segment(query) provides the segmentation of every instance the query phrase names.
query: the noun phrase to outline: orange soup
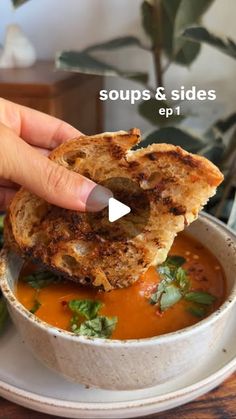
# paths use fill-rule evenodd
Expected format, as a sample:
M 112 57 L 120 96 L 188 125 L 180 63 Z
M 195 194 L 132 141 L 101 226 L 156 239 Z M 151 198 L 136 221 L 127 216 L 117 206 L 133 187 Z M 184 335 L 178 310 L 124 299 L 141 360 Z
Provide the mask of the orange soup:
M 71 319 L 73 314 L 67 303 L 72 300 L 92 300 L 102 302 L 98 315 L 110 318 L 116 316 L 116 325 L 110 337 L 117 339 L 126 339 L 147 338 L 175 331 L 194 324 L 214 311 L 221 305 L 225 297 L 226 289 L 226 284 L 223 270 L 219 262 L 211 253 L 192 237 L 182 233 L 176 238 L 169 255 L 178 255 L 181 267 L 170 266 L 170 271 L 167 264 L 162 264 L 165 268 L 158 272 L 158 269 L 151 268 L 133 285 L 128 288 L 104 292 L 79 285 L 67 280 L 62 280 L 57 283 L 52 283 L 39 289 L 35 289 L 24 278 L 35 272 L 38 268 L 29 264 L 24 264 L 16 290 L 17 299 L 28 309 L 35 313 L 40 319 L 58 328 L 73 331 Z M 77 322 L 82 322 L 89 319 L 76 316 Z M 176 276 L 174 282 L 169 277 L 170 272 Z

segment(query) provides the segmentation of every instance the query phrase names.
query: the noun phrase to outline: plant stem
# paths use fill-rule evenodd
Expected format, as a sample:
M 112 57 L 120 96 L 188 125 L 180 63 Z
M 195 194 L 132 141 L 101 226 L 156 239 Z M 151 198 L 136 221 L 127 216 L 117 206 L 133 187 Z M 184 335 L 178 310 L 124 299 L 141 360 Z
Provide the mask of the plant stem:
M 161 61 L 162 45 L 161 38 L 162 40 L 161 25 L 161 4 L 160 0 L 156 0 L 153 9 L 153 19 L 157 26 L 158 30 L 158 35 L 153 47 L 152 52 L 153 50 L 153 57 L 155 70 L 155 74 L 156 82 L 158 86 L 163 86 L 162 67 Z

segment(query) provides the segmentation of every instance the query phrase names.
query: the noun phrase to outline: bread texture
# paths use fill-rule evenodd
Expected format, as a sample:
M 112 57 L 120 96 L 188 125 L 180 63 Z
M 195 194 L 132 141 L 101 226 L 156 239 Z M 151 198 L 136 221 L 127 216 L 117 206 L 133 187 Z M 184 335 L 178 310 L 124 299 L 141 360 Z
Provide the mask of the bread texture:
M 153 144 L 145 148 L 131 150 L 140 140 L 140 133 L 138 129 L 132 129 L 128 132 L 122 131 L 82 137 L 70 140 L 56 148 L 50 155 L 50 159 L 67 168 L 83 175 L 100 184 L 110 178 L 128 178 L 141 188 L 149 203 L 150 209 L 148 221 L 139 234 L 124 237 L 120 240 L 112 236 L 113 224 L 110 228 L 111 237 L 104 238 L 94 231 L 86 213 L 59 208 L 48 203 L 24 189 L 19 190 L 11 203 L 6 219 L 5 237 L 6 245 L 23 254 L 29 256 L 49 268 L 79 283 L 99 287 L 107 291 L 116 288 L 129 286 L 134 282 L 151 266 L 159 264 L 165 260 L 176 235 L 197 218 L 198 214 L 210 197 L 214 195 L 217 187 L 223 180 L 223 176 L 217 167 L 203 157 L 191 154 L 179 147 L 168 144 Z M 99 214 L 95 223 L 104 223 L 104 213 L 99 220 Z M 124 228 L 133 228 L 127 223 Z

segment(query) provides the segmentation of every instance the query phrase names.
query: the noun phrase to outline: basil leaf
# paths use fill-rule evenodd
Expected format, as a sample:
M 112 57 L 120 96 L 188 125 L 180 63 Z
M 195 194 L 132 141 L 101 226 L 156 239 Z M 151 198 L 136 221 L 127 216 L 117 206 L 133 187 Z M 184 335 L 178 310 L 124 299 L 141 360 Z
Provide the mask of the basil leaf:
M 157 304 L 159 300 L 167 285 L 171 283 L 175 280 L 173 273 L 168 266 L 167 266 L 163 264 L 157 267 L 157 271 L 162 278 L 163 276 L 163 278 L 160 283 L 159 283 L 155 292 L 151 295 L 150 300 L 149 299 L 150 304 Z
M 79 333 L 79 325 L 78 327 L 79 317 L 77 315 L 73 315 L 71 319 L 70 318 L 71 331 L 75 333 Z
M 33 314 L 35 314 L 37 311 L 41 306 L 41 304 L 37 298 L 36 300 L 35 298 L 34 303 L 32 307 L 29 311 Z
M 167 286 L 166 287 L 161 297 L 160 302 L 160 307 L 161 311 L 164 311 L 175 304 L 176 303 L 182 298 L 182 294 L 178 287 L 176 287 L 176 286 L 172 284 Z
M 173 256 L 168 256 L 165 262 L 163 263 L 168 266 L 181 267 L 186 261 L 186 259 L 184 257 L 176 255 L 171 255 Z
M 53 272 L 45 271 L 37 271 L 33 273 L 24 277 L 23 276 L 23 281 L 28 283 L 31 287 L 37 290 L 45 287 L 54 283 L 59 283 L 63 281 L 63 278 L 52 273 Z
M 188 307 L 187 310 L 189 313 L 196 317 L 200 317 L 201 318 L 205 316 L 206 315 L 206 311 L 205 307 L 200 307 L 190 306 L 192 307 Z
M 150 300 L 149 299 L 150 304 L 157 304 L 161 296 L 167 285 L 174 281 L 174 278 L 169 268 L 170 267 L 160 265 L 158 268 L 158 272 L 163 278 L 160 283 L 159 283 L 155 292 L 151 295 Z
M 187 275 L 187 271 L 180 267 L 176 270 L 175 276 L 176 274 L 176 281 L 183 292 L 187 292 L 189 290 L 190 286 L 190 281 Z
M 0 299 L 0 333 L 2 332 L 5 326 L 6 322 L 8 318 L 8 314 L 7 307 L 5 300 L 2 296 Z
M 156 290 L 151 296 L 149 301 L 151 304 L 155 304 L 160 303 L 160 308 L 162 311 L 166 309 L 174 304 L 182 298 L 183 294 L 189 290 L 190 286 L 190 282 L 186 271 L 181 266 L 186 261 L 184 257 L 178 256 L 169 256 L 163 264 L 157 267 L 157 271 L 162 279 L 158 286 Z
M 68 306 L 72 312 L 76 313 L 84 317 L 89 320 L 93 319 L 97 316 L 99 311 L 103 305 L 100 301 L 96 301 L 87 299 L 83 300 L 73 300 L 69 301 Z
M 149 300 L 150 304 L 154 305 L 158 303 L 159 299 L 160 298 L 163 291 L 158 291 L 154 292 L 151 296 Z
M 81 335 L 86 336 L 102 338 L 110 338 L 116 326 L 117 322 L 117 317 L 116 317 L 99 316 L 91 320 L 88 320 L 82 323 L 79 328 L 76 332 Z
M 165 277 L 166 281 L 168 279 L 171 281 L 175 280 L 174 279 L 173 273 L 171 271 L 169 267 L 170 266 L 163 265 L 161 265 L 157 267 L 157 270 L 160 275 Z
M 206 305 L 211 305 L 216 299 L 216 297 L 212 295 L 207 292 L 203 291 L 193 291 L 186 293 L 184 298 L 188 301 L 190 301 Z

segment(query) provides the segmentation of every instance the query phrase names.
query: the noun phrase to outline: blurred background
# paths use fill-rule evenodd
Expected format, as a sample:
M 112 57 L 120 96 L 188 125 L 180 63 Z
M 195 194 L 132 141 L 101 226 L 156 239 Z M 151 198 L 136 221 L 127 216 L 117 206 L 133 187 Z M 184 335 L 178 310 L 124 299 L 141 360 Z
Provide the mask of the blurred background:
M 12 61 L 9 69 L 0 54 L 0 95 L 51 114 L 66 120 L 88 134 L 104 131 L 112 131 L 138 127 L 143 131 L 144 145 L 163 141 L 180 145 L 189 151 L 196 152 L 212 160 L 225 173 L 225 181 L 208 208 L 209 212 L 236 228 L 236 68 L 236 0 L 230 0 L 27 0 L 0 0 L 1 19 L 0 38 L 7 60 L 13 44 L 16 52 L 12 53 Z M 101 89 L 154 89 L 162 83 L 168 92 L 183 86 L 190 89 L 194 84 L 198 89 L 216 90 L 217 99 L 213 101 L 181 103 L 183 118 L 158 118 L 158 101 L 150 101 L 134 105 L 121 100 L 102 102 L 97 99 Z M 16 64 L 15 55 L 23 55 L 27 49 L 30 66 Z M 32 50 L 20 41 L 23 36 L 31 43 Z M 32 58 L 35 53 L 36 61 Z
M 80 50 L 92 44 L 125 35 L 134 35 L 146 42 L 146 36 L 141 24 L 140 8 L 142 0 L 42 0 L 38 1 L 32 0 L 17 9 L 13 9 L 11 0 L 0 0 L 1 15 L 0 38 L 3 42 L 6 25 L 12 23 L 19 23 L 34 45 L 39 59 L 53 59 L 58 51 L 71 49 Z M 217 98 L 219 103 L 226 107 L 230 107 L 229 102 L 235 104 L 236 82 L 235 84 L 236 62 L 230 58 L 207 45 L 203 45 L 199 56 L 189 68 L 176 65 L 170 66 L 166 73 L 166 84 L 169 89 L 182 85 L 189 86 L 193 84 L 209 89 L 213 87 L 217 90 Z M 205 14 L 203 18 L 204 25 L 212 30 L 236 39 L 236 27 L 235 23 L 236 11 L 236 0 L 215 0 Z M 144 130 L 150 128 L 150 124 L 133 111 L 133 106 L 125 102 L 110 102 L 105 104 L 105 122 L 104 129 L 111 130 L 127 129 L 133 126 L 137 126 Z M 134 49 L 130 60 L 130 51 L 125 51 L 112 53 L 112 62 L 127 69 L 136 68 L 144 71 L 148 68 L 152 80 L 154 80 L 152 64 L 152 57 L 144 51 Z M 105 80 L 106 88 L 112 89 L 141 88 L 135 83 L 122 79 L 113 77 Z M 193 3 L 199 0 L 189 0 Z

